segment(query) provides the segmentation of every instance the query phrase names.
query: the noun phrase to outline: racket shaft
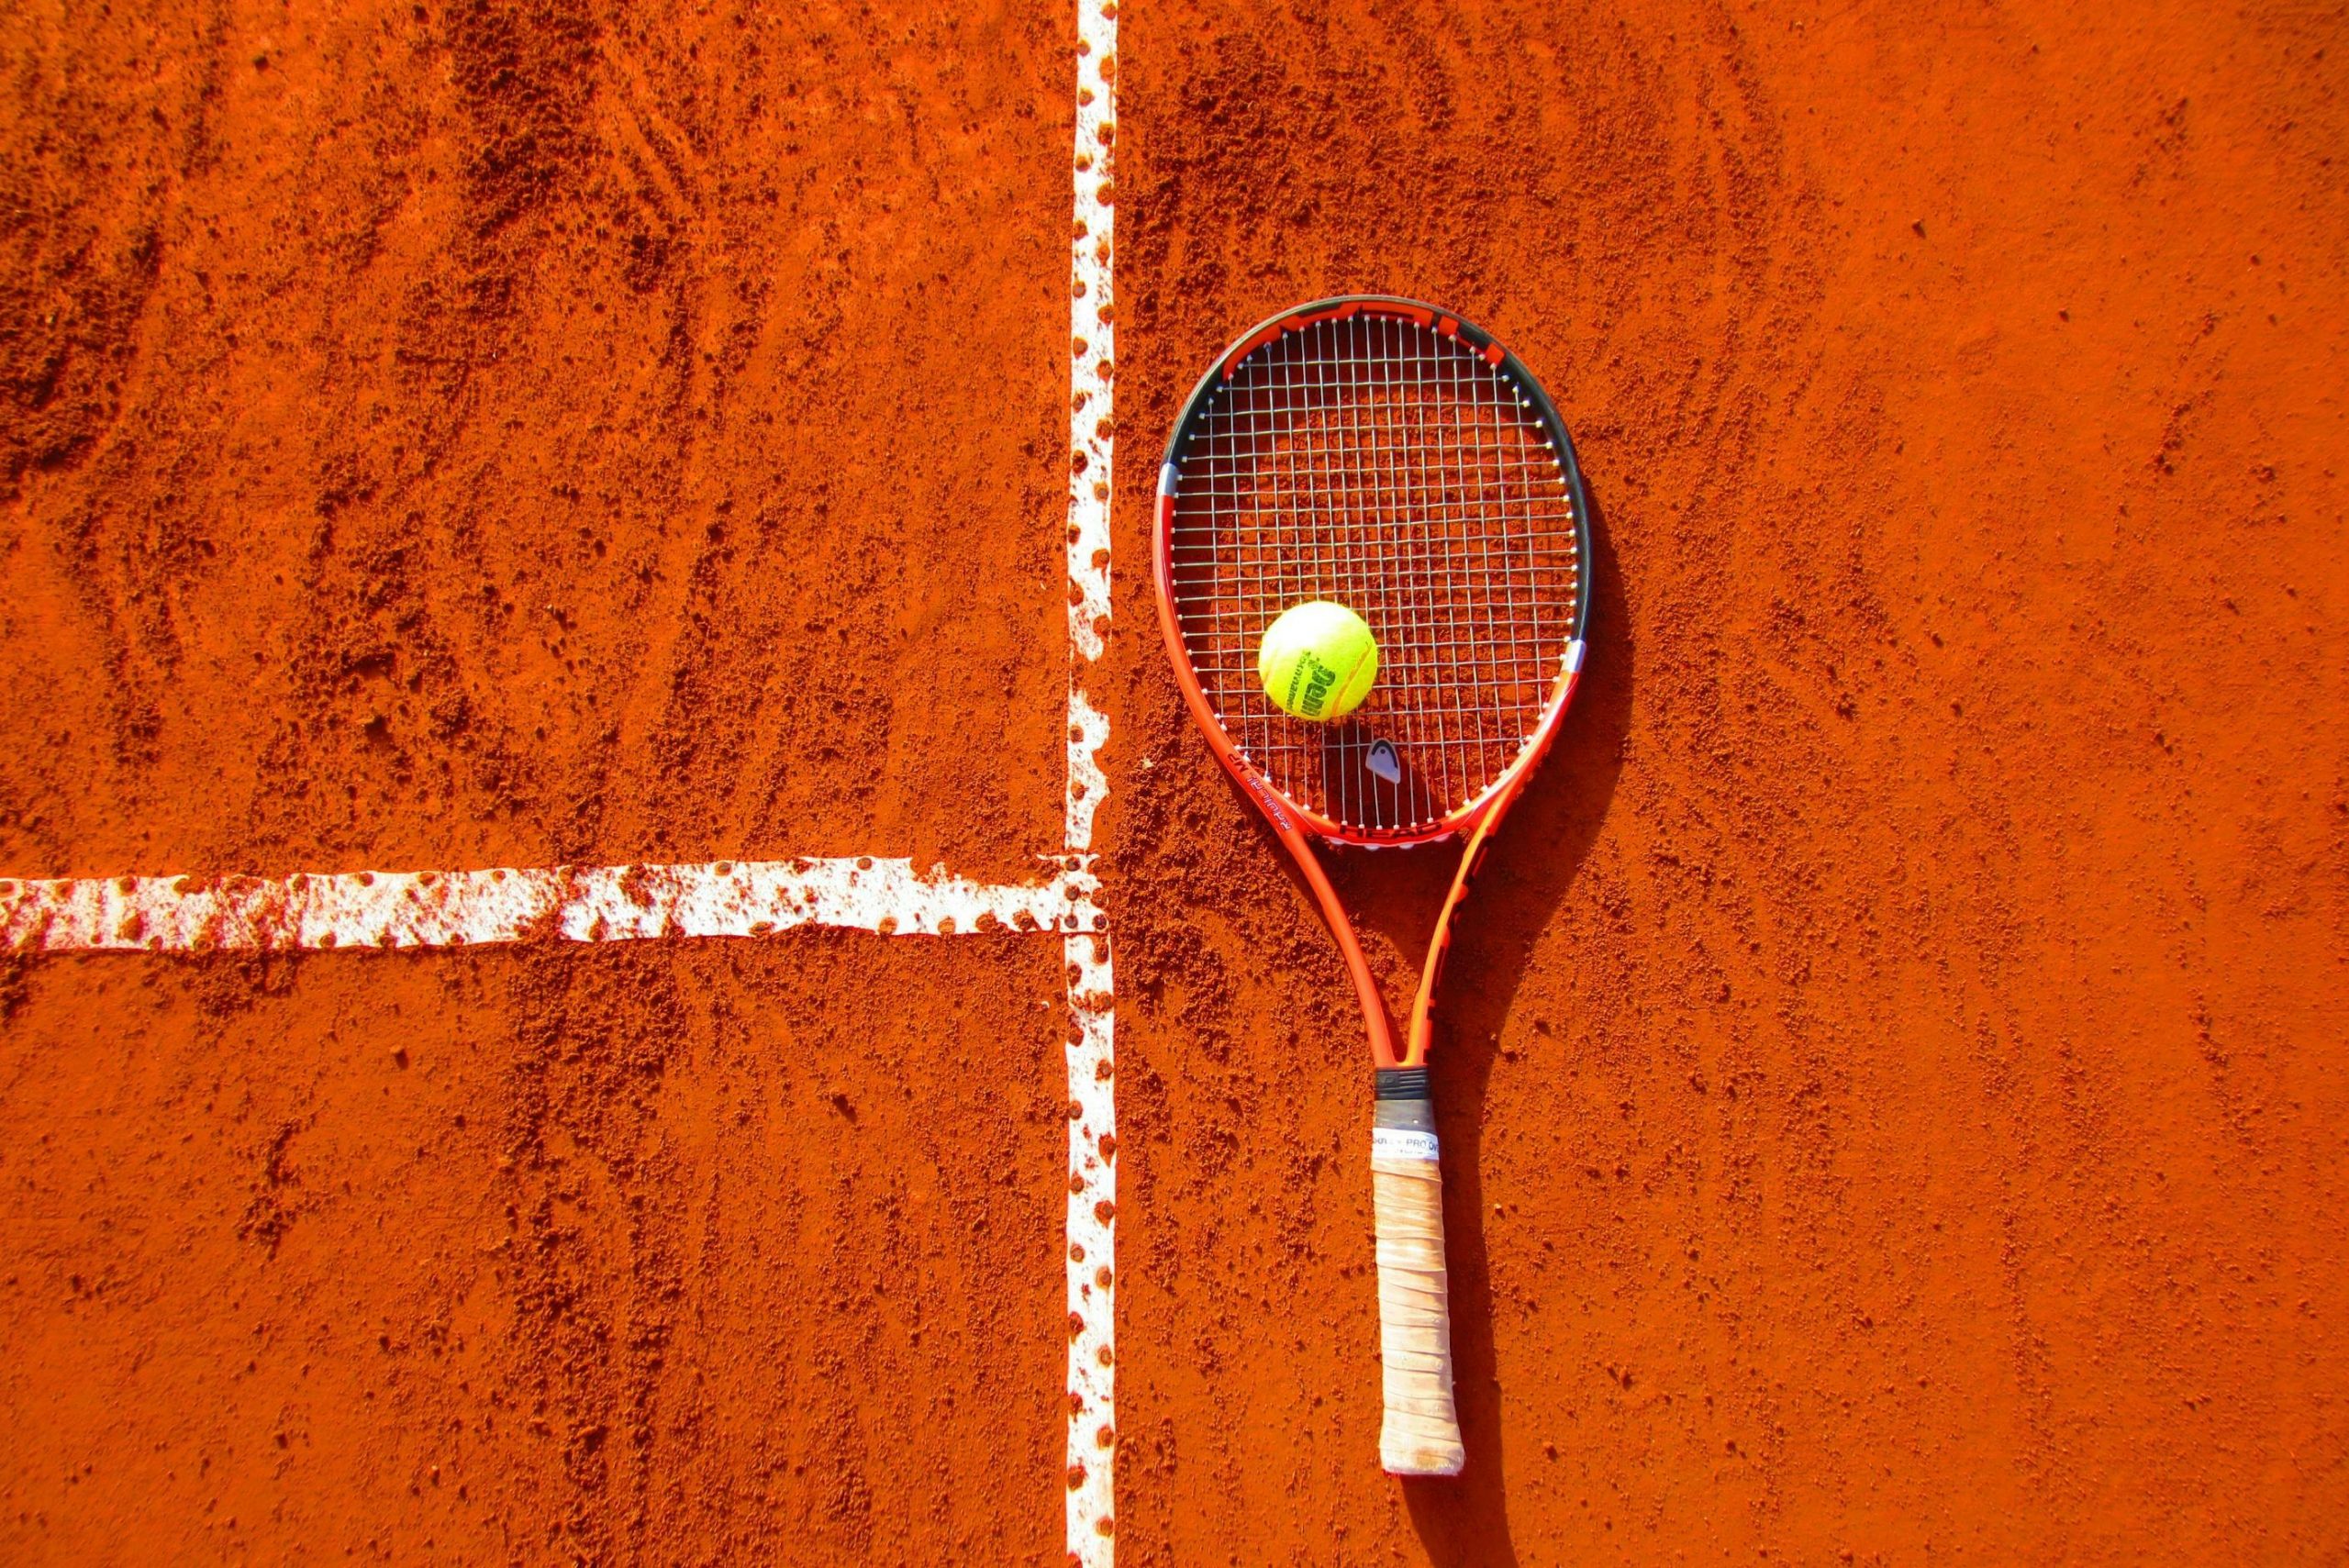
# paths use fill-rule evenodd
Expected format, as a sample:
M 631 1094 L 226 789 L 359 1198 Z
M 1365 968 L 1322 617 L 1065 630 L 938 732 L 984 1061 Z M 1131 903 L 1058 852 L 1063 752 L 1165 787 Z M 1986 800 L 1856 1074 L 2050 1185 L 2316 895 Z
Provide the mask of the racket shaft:
M 1452 1475 L 1459 1473 L 1465 1459 L 1454 1408 L 1440 1167 L 1431 1105 L 1426 1098 L 1381 1098 L 1377 1105 L 1372 1160 L 1384 1392 L 1381 1458 L 1384 1469 L 1397 1475 Z

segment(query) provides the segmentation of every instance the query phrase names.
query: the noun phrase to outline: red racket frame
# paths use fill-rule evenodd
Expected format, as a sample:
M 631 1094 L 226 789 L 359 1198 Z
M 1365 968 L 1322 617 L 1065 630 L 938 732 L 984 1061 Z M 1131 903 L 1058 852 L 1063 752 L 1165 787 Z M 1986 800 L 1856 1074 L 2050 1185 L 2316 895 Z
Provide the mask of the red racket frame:
M 1187 399 L 1162 462 L 1153 536 L 1153 569 L 1161 628 L 1186 704 L 1219 760 L 1264 815 L 1307 880 L 1339 948 L 1362 1006 L 1376 1068 L 1423 1067 L 1432 1031 L 1433 1000 L 1449 945 L 1452 921 L 1485 854 L 1486 845 L 1560 729 L 1581 673 L 1590 597 L 1591 550 L 1587 496 L 1571 439 L 1544 389 L 1519 360 L 1488 334 L 1451 311 L 1397 296 L 1364 295 L 1322 299 L 1260 321 L 1221 354 Z M 1485 791 L 1430 828 L 1355 833 L 1293 801 L 1244 757 L 1219 721 L 1193 669 L 1175 609 L 1172 555 L 1177 461 L 1210 389 L 1231 376 L 1244 359 L 1287 333 L 1360 314 L 1402 318 L 1464 343 L 1526 392 L 1554 446 L 1568 489 L 1576 536 L 1578 578 L 1575 625 L 1562 670 L 1535 730 L 1511 763 Z M 1374 849 L 1428 843 L 1464 832 L 1469 839 L 1431 940 L 1404 1043 L 1399 1051 L 1386 1006 L 1346 912 L 1312 846 L 1312 840 Z

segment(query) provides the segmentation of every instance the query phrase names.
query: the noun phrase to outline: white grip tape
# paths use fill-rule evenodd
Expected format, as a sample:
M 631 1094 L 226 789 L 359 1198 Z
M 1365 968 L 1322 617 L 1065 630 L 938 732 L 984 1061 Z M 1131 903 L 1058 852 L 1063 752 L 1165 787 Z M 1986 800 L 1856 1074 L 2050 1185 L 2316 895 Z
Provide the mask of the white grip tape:
M 1381 1460 L 1386 1471 L 1399 1475 L 1454 1475 L 1465 1461 L 1453 1401 L 1438 1140 L 1432 1132 L 1397 1129 L 1375 1129 L 1372 1155 L 1384 1390 Z

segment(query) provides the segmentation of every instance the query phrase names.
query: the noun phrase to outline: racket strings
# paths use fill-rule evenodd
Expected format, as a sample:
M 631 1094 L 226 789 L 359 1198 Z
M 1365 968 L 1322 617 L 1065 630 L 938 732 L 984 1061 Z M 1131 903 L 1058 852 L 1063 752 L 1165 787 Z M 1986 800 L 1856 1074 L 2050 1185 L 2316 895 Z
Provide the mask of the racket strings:
M 1284 334 L 1252 355 L 1217 386 L 1177 461 L 1170 553 L 1176 618 L 1202 689 L 1229 736 L 1285 795 L 1348 829 L 1400 833 L 1430 829 L 1486 792 L 1530 741 L 1557 685 L 1583 584 L 1566 472 L 1535 408 L 1513 379 L 1457 339 L 1405 320 L 1360 316 Z M 1337 725 L 1308 724 L 1279 712 L 1264 694 L 1254 666 L 1263 631 L 1287 606 L 1314 597 L 1336 600 L 1364 616 L 1379 641 L 1379 678 L 1364 706 Z

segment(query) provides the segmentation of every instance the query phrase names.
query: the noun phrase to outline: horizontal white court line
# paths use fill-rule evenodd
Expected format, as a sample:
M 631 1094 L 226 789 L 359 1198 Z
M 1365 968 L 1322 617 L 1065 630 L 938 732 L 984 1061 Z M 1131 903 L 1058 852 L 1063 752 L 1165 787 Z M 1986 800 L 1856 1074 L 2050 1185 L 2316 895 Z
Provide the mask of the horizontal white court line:
M 1022 931 L 1066 933 L 1101 929 L 1107 922 L 1093 901 L 1099 884 L 1085 855 L 1048 859 L 1056 874 L 1035 884 L 985 884 L 945 874 L 917 875 L 909 860 L 869 857 L 666 864 L 293 874 L 285 877 L 125 876 L 101 879 L 0 880 L 0 948 L 19 951 L 159 951 L 439 948 L 551 940 L 591 942 L 675 938 L 759 937 L 809 924 L 909 935 Z

